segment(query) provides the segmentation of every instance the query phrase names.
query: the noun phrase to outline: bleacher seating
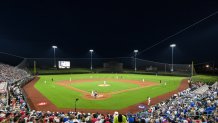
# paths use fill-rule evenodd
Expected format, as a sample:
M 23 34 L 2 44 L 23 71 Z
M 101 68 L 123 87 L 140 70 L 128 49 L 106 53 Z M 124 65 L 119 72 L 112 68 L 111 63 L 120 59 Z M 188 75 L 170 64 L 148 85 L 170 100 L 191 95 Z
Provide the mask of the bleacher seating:
M 5 82 L 12 83 L 27 77 L 31 75 L 30 74 L 24 70 L 20 69 L 19 68 L 4 64 L 0 63 L 0 83 L 1 81 Z
M 205 84 L 205 85 L 202 86 L 196 89 L 193 93 L 198 94 L 202 94 L 206 92 L 209 88 L 209 86 Z

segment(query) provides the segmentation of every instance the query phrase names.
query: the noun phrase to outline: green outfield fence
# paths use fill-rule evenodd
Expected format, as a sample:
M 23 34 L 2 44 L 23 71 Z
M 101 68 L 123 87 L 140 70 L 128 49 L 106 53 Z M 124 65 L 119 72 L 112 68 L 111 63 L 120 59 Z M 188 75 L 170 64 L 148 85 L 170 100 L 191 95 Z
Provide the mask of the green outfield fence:
M 77 73 L 132 73 L 149 74 L 153 74 L 172 75 L 176 75 L 189 76 L 192 74 L 192 65 L 190 64 L 173 64 L 173 72 L 172 69 L 172 64 L 164 63 L 157 62 L 140 59 L 136 59 L 132 57 L 117 57 L 115 58 L 91 58 L 93 59 L 87 58 L 35 58 L 25 58 L 17 67 L 27 70 L 33 74 L 56 74 Z M 63 69 L 59 68 L 59 61 L 66 61 L 70 62 L 70 67 L 69 69 L 65 68 Z M 195 74 L 194 70 L 193 74 Z M 91 68 L 92 65 L 92 70 Z

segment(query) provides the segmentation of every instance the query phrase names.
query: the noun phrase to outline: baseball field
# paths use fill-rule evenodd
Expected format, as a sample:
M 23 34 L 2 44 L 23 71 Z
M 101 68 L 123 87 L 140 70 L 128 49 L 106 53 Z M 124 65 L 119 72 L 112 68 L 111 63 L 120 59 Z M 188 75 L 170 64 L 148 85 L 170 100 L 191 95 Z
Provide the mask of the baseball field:
M 30 102 L 31 106 L 40 108 L 40 110 L 45 109 L 51 104 L 55 106 L 58 109 L 74 109 L 76 104 L 77 109 L 98 110 L 121 110 L 133 105 L 138 104 L 143 104 L 147 99 L 147 97 L 151 97 L 151 104 L 153 98 L 166 94 L 175 90 L 179 87 L 183 79 L 187 79 L 185 77 L 169 76 L 150 75 L 130 74 L 67 74 L 65 75 L 44 75 L 40 76 L 35 82 L 31 82 L 24 87 L 24 89 Z M 96 91 L 98 95 L 95 97 L 92 95 L 93 91 Z M 75 102 L 76 98 L 79 101 Z

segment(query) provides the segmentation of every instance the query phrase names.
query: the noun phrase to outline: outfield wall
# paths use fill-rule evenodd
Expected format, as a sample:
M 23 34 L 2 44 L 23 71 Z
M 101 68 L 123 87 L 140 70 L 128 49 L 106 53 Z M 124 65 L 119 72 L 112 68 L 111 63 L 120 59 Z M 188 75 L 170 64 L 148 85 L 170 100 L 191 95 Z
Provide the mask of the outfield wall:
M 173 67 L 173 73 L 172 70 L 172 64 L 149 61 L 141 59 L 136 59 L 132 57 L 119 57 L 117 58 L 92 58 L 94 59 L 86 58 L 55 58 L 57 59 L 49 58 L 32 58 L 24 59 L 22 63 L 18 66 L 22 66 L 23 68 L 27 68 L 28 70 L 34 74 L 62 74 L 81 73 L 130 73 L 151 74 L 171 75 L 175 75 L 190 76 L 191 74 L 192 68 L 190 64 L 174 64 Z M 70 63 L 70 69 L 61 69 L 57 66 L 59 61 L 69 61 Z M 115 66 L 111 66 L 113 65 L 111 63 L 115 64 Z M 91 68 L 92 65 L 92 70 Z

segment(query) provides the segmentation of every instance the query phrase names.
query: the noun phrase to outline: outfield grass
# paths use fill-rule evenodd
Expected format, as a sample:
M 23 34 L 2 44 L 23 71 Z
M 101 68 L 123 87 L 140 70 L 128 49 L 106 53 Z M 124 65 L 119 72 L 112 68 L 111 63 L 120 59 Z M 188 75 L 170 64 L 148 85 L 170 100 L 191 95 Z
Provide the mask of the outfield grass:
M 35 84 L 35 88 L 36 88 L 45 96 L 58 107 L 61 108 L 74 108 L 74 102 L 76 98 L 80 99 L 77 105 L 78 108 L 93 109 L 107 109 L 112 110 L 121 109 L 129 106 L 134 104 L 142 102 L 146 100 L 148 96 L 153 97 L 169 92 L 176 89 L 179 85 L 181 81 L 185 77 L 167 76 L 143 75 L 131 74 L 72 74 L 74 75 L 69 74 L 67 75 L 46 75 L 40 76 L 40 77 L 39 81 Z M 126 92 L 114 95 L 110 98 L 103 100 L 88 100 L 84 99 L 82 94 L 78 92 L 74 91 L 71 90 L 61 86 L 58 86 L 53 83 L 58 82 L 64 80 L 73 80 L 82 79 L 109 78 L 116 78 L 118 75 L 119 79 L 121 77 L 125 79 L 134 80 L 138 80 L 142 81 L 143 78 L 146 81 L 156 82 L 159 83 L 161 79 L 164 84 L 166 81 L 167 85 L 165 87 L 162 83 L 162 85 L 154 86 L 137 90 L 133 91 Z M 82 88 L 91 90 L 94 87 L 88 88 L 90 86 L 84 87 L 82 85 Z M 54 82 L 51 81 L 52 77 L 54 80 Z M 117 87 L 121 87 L 124 85 L 120 85 Z M 46 85 L 45 83 L 46 80 Z M 80 87 L 81 89 L 81 84 Z
M 204 82 L 210 84 L 212 84 L 217 81 L 218 81 L 218 76 L 202 75 L 195 75 L 197 76 L 193 76 L 192 79 L 194 82 L 199 82 L 197 81 Z

